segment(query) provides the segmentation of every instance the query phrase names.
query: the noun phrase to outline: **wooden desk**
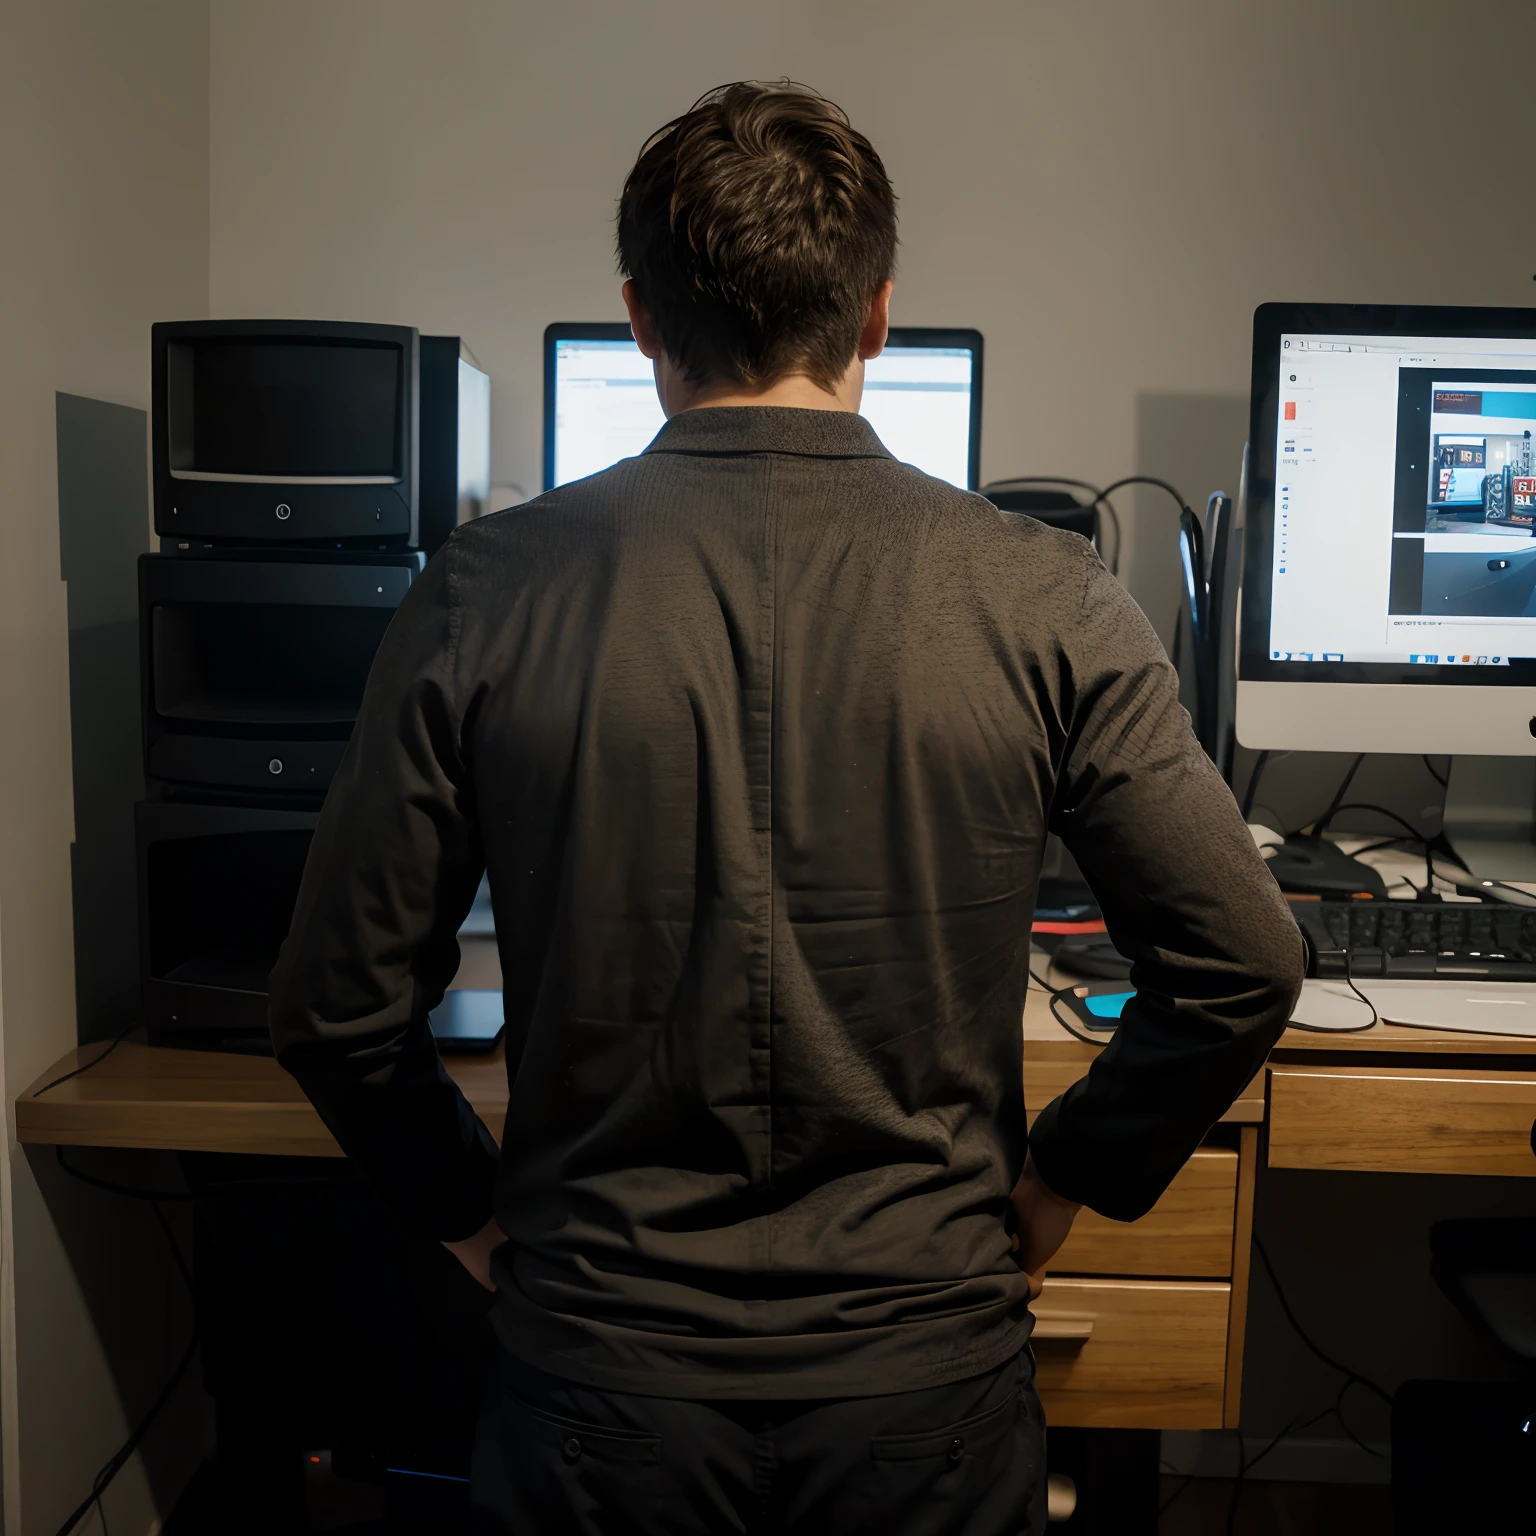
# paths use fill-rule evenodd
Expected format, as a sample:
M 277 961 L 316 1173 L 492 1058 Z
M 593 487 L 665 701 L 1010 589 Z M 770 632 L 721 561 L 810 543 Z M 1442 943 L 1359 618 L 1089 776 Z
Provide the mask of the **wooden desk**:
M 295 1081 L 272 1058 L 150 1046 L 129 1040 L 121 1043 L 97 1065 L 37 1098 L 39 1086 L 102 1053 L 102 1044 L 79 1047 L 63 1058 L 16 1101 L 18 1141 L 34 1143 L 301 1156 L 342 1156 L 341 1150 Z M 500 1139 L 507 1097 L 504 1057 L 500 1046 L 491 1055 L 448 1057 L 449 1068 L 478 1114 Z
M 1212 1428 L 1238 1425 L 1254 1191 L 1260 1151 L 1259 1127 L 1269 1118 L 1269 1164 L 1282 1167 L 1536 1175 L 1530 1140 L 1536 1109 L 1536 1042 L 1379 1026 L 1361 1035 L 1334 1036 L 1288 1031 L 1271 1059 L 1147 1217 L 1128 1226 L 1083 1212 L 1035 1309 L 1040 1391 L 1053 1424 L 1132 1428 Z M 339 1148 L 293 1081 L 271 1059 L 150 1047 L 126 1040 L 96 1066 L 38 1097 L 39 1086 L 102 1053 L 100 1044 L 73 1050 L 16 1100 L 18 1140 L 34 1143 L 339 1157 Z M 1098 1048 L 1072 1038 L 1053 1020 L 1043 995 L 1032 991 L 1024 1017 L 1026 1101 L 1035 1112 L 1086 1072 Z M 507 1101 L 501 1050 L 485 1057 L 450 1057 L 448 1066 L 482 1120 L 499 1138 Z M 484 954 L 470 954 L 460 978 L 472 986 L 497 984 Z

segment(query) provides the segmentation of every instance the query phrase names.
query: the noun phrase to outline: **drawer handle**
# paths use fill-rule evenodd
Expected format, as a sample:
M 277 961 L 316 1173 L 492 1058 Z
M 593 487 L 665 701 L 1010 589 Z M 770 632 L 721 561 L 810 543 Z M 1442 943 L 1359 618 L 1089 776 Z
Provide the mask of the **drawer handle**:
M 1089 1339 L 1093 1332 L 1095 1320 L 1091 1317 L 1042 1312 L 1035 1312 L 1035 1326 L 1031 1335 L 1031 1342 L 1044 1341 L 1083 1342 Z

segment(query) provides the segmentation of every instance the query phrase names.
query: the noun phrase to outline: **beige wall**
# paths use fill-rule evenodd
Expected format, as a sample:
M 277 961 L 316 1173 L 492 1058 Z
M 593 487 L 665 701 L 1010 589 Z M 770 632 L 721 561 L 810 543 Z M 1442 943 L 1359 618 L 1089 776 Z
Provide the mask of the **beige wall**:
M 1499 85 L 1501 38 L 1523 49 L 1530 9 L 1515 0 L 1469 0 L 1452 14 L 1429 0 L 1295 0 L 1281 7 L 1248 0 L 925 0 L 671 0 L 520 3 L 516 0 L 269 0 L 260 6 L 213 0 L 211 312 L 396 321 L 465 335 L 493 377 L 495 476 L 536 490 L 540 473 L 540 333 L 549 320 L 620 318 L 610 232 L 615 195 L 643 136 L 713 83 L 744 76 L 793 75 L 841 100 L 882 151 L 901 197 L 903 247 L 895 315 L 909 324 L 976 324 L 988 339 L 984 473 L 1069 473 L 1100 482 L 1136 469 L 1170 473 L 1192 499 L 1236 478 L 1245 420 L 1251 310 L 1276 298 L 1522 304 L 1536 299 L 1536 205 L 1515 147 L 1530 144 L 1529 107 L 1514 84 Z M 1166 634 L 1175 597 L 1170 511 L 1154 495 L 1136 515 L 1149 532 L 1129 565 L 1132 586 Z
M 65 590 L 60 580 L 54 423 L 56 390 L 148 407 L 148 328 L 153 319 L 205 312 L 207 300 L 207 7 L 204 0 L 16 0 L 5 7 L 0 63 L 0 719 L 0 1090 L 7 1114 L 7 1156 L 0 1168 L 0 1346 L 0 1425 L 3 1429 L 5 1531 L 11 1536 L 52 1533 L 123 1438 L 164 1369 L 158 1344 L 146 1360 L 138 1345 L 162 1330 L 166 1264 L 158 1236 L 143 1215 L 64 1184 L 46 1162 L 29 1161 L 13 1141 L 12 1097 L 76 1042 L 70 887 L 72 823 Z M 144 1532 L 152 1515 L 145 1471 L 135 1464 L 106 1498 L 113 1531 Z M 89 1294 L 102 1288 L 154 1297 L 153 1311 L 130 1317 Z
M 984 472 L 1063 472 L 1101 481 L 1137 468 L 1172 475 L 1192 498 L 1236 477 L 1253 305 L 1280 297 L 1470 303 L 1530 302 L 1536 215 L 1517 150 L 1531 139 L 1520 91 L 1500 84 L 1499 59 L 1523 46 L 1528 9 L 1512 0 L 1470 0 L 1452 15 L 1425 0 L 1296 0 L 1285 8 L 1219 0 L 1103 0 L 1099 3 L 668 0 L 520 4 L 497 0 L 213 0 L 211 30 L 199 0 L 12 0 L 0 53 L 0 517 L 7 537 L 0 569 L 0 1072 L 5 1103 L 74 1040 L 69 888 L 70 802 L 64 594 L 59 582 L 52 405 L 56 389 L 143 406 L 150 320 L 213 313 L 393 320 L 466 335 L 495 381 L 495 477 L 536 488 L 540 471 L 540 332 L 549 320 L 618 316 L 609 220 L 623 174 L 644 134 L 720 79 L 791 74 L 838 97 L 883 151 L 903 201 L 899 321 L 979 325 L 989 340 Z M 124 1388 L 59 1237 L 80 1215 L 11 1143 L 0 1171 L 0 1333 L 7 1531 L 50 1532 L 122 1434 Z M 1129 580 L 1166 633 L 1174 583 L 1167 512 L 1153 500 L 1140 509 Z M 150 1495 L 139 1472 L 122 1479 L 123 1530 L 143 1529 Z
M 493 377 L 495 478 L 537 489 L 541 470 L 541 333 L 548 321 L 620 318 L 610 225 L 618 188 L 644 136 L 712 84 L 746 76 L 794 76 L 839 99 L 882 151 L 901 197 L 902 245 L 895 314 L 902 323 L 977 325 L 987 336 L 984 474 L 1064 473 L 1100 483 L 1132 471 L 1166 474 L 1193 500 L 1235 481 L 1246 427 L 1251 311 L 1268 299 L 1519 305 L 1536 302 L 1536 197 L 1529 195 L 1530 99 L 1502 62 L 1526 49 L 1531 8 L 1520 0 L 1470 0 L 1455 9 L 1427 0 L 1078 0 L 645 0 L 561 0 L 329 0 L 212 0 L 210 294 L 212 314 L 387 320 L 465 336 Z M 1436 1192 L 1401 1179 L 1368 1197 L 1356 1181 L 1270 1182 L 1263 1220 L 1304 1316 L 1336 1319 L 1337 1348 L 1388 1378 L 1487 1366 L 1426 1275 L 1423 1231 L 1434 1199 L 1504 1210 L 1510 1190 Z M 1244 1424 L 1270 1434 L 1335 1389 L 1309 1371 L 1267 1291 L 1258 1287 Z M 1127 499 L 1129 584 L 1168 638 L 1176 597 L 1171 509 L 1152 495 Z M 1370 1298 L 1341 1322 L 1338 1288 Z M 1386 1433 L 1367 1405 L 1357 1427 L 1374 1441 Z M 1359 1200 L 1395 1218 L 1361 1226 Z

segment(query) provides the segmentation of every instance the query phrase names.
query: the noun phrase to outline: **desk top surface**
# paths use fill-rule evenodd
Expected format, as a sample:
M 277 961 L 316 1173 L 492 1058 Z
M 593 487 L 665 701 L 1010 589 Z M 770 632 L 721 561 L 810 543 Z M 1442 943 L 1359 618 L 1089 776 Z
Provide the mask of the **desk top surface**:
M 17 1136 L 23 1143 L 97 1145 L 321 1156 L 338 1155 L 337 1146 L 293 1079 L 271 1058 L 151 1046 L 126 1039 L 104 1057 L 102 1043 L 79 1047 L 59 1060 L 16 1100 Z M 1530 1072 L 1536 1065 L 1536 1040 L 1445 1032 L 1379 1025 L 1362 1034 L 1332 1035 L 1288 1031 L 1277 1047 L 1273 1062 L 1329 1062 L 1429 1067 L 1455 1059 L 1456 1067 Z M 1086 1070 L 1098 1048 L 1070 1037 L 1051 1015 L 1045 994 L 1031 990 L 1023 1020 L 1028 1098 L 1037 1110 Z M 499 1136 L 507 1095 L 504 1056 L 500 1048 L 488 1055 L 447 1057 L 448 1068 L 486 1124 Z M 1263 1086 L 1256 1080 L 1227 1118 L 1250 1123 L 1264 1118 Z M 60 1075 L 94 1060 L 84 1072 L 39 1094 L 41 1088 Z M 492 983 L 489 975 L 466 966 L 472 985 Z

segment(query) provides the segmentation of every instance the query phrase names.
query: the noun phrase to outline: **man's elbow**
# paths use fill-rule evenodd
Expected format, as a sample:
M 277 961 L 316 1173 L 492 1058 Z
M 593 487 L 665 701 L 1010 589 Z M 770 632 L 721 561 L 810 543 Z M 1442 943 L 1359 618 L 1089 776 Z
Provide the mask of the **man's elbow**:
M 303 991 L 296 986 L 292 970 L 280 963 L 270 977 L 268 991 L 268 1028 L 274 1055 L 280 1064 L 291 1072 L 295 1064 L 304 1060 L 308 1051 L 316 1042 L 316 1035 Z
M 1299 929 L 1286 913 L 1284 919 L 1271 927 L 1250 957 L 1262 1006 L 1257 1012 L 1259 1027 L 1272 1043 L 1279 1038 L 1290 1018 L 1301 992 L 1305 971 L 1305 953 Z

